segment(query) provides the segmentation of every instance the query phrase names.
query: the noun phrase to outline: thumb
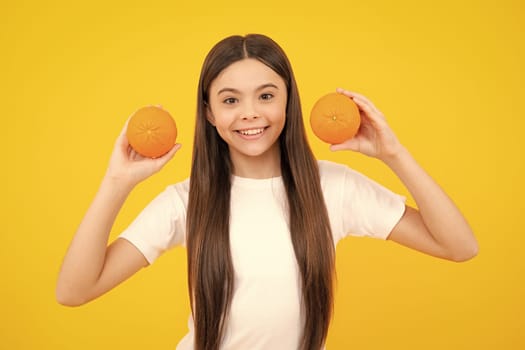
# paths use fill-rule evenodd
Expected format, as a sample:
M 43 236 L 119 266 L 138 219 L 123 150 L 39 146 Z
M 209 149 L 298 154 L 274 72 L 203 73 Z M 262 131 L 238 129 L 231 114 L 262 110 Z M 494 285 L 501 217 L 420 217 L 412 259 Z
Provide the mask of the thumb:
M 170 161 L 178 150 L 180 149 L 182 145 L 177 143 L 164 155 L 154 160 L 156 164 L 159 169 L 163 167 L 166 163 Z
M 359 142 L 354 138 L 351 139 L 339 144 L 334 144 L 330 146 L 330 150 L 333 151 L 340 151 L 345 150 L 358 151 L 359 149 Z

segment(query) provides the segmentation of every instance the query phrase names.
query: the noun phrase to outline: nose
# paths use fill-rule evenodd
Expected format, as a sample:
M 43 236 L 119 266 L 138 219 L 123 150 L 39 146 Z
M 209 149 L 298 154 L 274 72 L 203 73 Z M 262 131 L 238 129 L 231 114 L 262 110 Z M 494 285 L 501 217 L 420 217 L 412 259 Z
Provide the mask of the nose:
M 242 111 L 242 120 L 248 121 L 249 120 L 254 120 L 260 117 L 255 107 L 255 102 L 250 101 L 246 101 L 244 105 L 244 107 Z
M 242 119 L 246 121 L 250 120 L 254 120 L 259 118 L 258 114 L 254 113 L 250 113 L 248 114 L 243 114 Z

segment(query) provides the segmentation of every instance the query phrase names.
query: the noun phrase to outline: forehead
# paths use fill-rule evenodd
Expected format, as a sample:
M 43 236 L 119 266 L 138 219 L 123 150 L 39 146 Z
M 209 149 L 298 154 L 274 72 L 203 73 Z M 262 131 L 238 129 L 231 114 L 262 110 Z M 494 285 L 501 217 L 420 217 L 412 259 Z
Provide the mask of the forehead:
M 222 71 L 212 83 L 210 87 L 212 91 L 224 88 L 232 88 L 241 91 L 247 91 L 255 89 L 263 84 L 272 83 L 278 86 L 280 89 L 285 87 L 285 81 L 274 71 L 272 69 L 256 59 L 247 58 L 233 63 Z

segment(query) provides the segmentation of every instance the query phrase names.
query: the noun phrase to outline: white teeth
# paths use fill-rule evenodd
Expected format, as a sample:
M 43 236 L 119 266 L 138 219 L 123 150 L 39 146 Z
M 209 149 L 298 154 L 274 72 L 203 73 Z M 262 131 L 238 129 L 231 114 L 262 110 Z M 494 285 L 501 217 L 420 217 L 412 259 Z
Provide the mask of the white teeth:
M 264 130 L 264 128 L 260 128 L 258 129 L 240 130 L 239 129 L 239 133 L 242 133 L 240 134 L 248 136 L 251 135 L 256 135 L 262 133 Z

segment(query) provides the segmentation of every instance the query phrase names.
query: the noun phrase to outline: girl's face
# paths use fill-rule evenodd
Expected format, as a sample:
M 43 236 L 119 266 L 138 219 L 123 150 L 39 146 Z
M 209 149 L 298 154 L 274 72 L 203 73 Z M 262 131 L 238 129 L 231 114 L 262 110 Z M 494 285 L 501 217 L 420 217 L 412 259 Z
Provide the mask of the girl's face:
M 270 68 L 256 59 L 243 59 L 232 64 L 223 70 L 211 84 L 208 93 L 209 98 L 208 119 L 216 128 L 219 135 L 229 145 L 230 155 L 235 169 L 243 162 L 256 160 L 258 159 L 272 162 L 279 161 L 279 145 L 277 141 L 285 125 L 287 97 L 287 90 L 284 80 Z

